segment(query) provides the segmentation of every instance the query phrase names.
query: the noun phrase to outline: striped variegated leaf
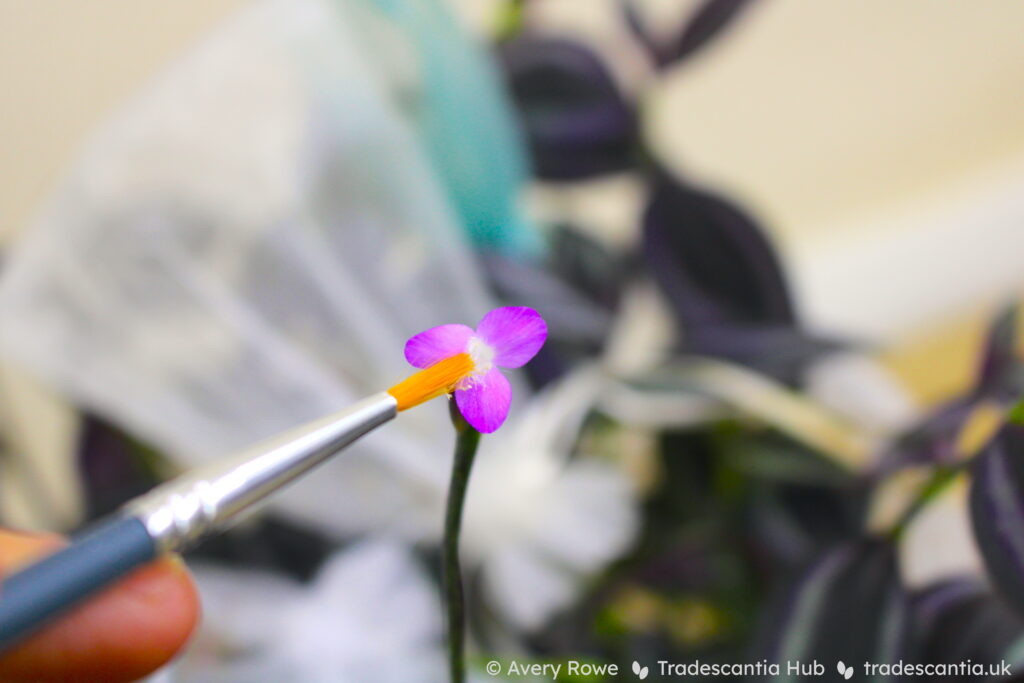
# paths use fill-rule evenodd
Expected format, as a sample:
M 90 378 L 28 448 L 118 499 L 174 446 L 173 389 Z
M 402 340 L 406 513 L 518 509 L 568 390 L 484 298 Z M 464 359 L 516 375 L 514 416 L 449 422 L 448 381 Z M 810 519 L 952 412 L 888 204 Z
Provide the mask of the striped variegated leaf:
M 913 647 L 912 659 L 916 661 L 953 664 L 969 661 L 990 664 L 1006 661 L 1015 672 L 1024 664 L 1024 620 L 975 578 L 960 578 L 943 581 L 917 593 L 912 601 Z
M 810 566 L 769 612 L 760 655 L 771 662 L 826 662 L 831 668 L 838 660 L 857 666 L 864 662 L 896 662 L 904 655 L 907 639 L 909 600 L 900 581 L 895 547 L 886 541 L 867 539 L 841 545 L 826 553 Z M 779 676 L 771 680 L 796 680 L 783 668 Z
M 1010 423 L 1004 426 L 974 462 L 970 501 L 971 515 L 975 536 L 989 575 L 996 589 L 1020 614 L 1024 615 L 1024 426 Z

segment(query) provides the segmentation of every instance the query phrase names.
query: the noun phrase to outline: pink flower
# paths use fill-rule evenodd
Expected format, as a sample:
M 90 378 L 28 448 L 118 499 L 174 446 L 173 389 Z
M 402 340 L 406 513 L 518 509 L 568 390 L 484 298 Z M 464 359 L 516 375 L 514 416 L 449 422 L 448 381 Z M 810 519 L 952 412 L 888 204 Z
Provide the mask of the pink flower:
M 545 342 L 547 335 L 547 324 L 536 311 L 527 307 L 503 307 L 491 311 L 484 316 L 475 330 L 460 324 L 443 325 L 429 329 L 410 338 L 405 346 L 405 357 L 410 364 L 418 368 L 426 368 L 461 354 L 466 354 L 471 361 L 471 370 L 454 384 L 454 393 L 459 409 L 469 424 L 482 433 L 491 433 L 500 427 L 507 417 L 511 401 L 511 384 L 498 368 L 518 368 L 533 358 Z

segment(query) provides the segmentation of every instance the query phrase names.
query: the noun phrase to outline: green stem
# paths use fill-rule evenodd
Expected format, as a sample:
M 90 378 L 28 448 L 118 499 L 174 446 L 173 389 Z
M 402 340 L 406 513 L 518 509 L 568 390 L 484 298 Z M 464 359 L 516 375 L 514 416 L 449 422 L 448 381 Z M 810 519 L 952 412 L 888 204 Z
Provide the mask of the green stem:
M 901 516 L 889 530 L 887 536 L 894 541 L 898 541 L 918 514 L 939 496 L 961 473 L 965 471 L 970 461 L 968 459 L 953 465 L 940 465 L 933 470 L 928 480 L 924 483 L 914 499 L 908 506 Z
M 481 434 L 468 424 L 460 413 L 454 400 L 450 400 L 451 418 L 456 431 L 456 443 L 446 509 L 443 545 L 443 580 L 448 626 L 448 644 L 449 666 L 451 683 L 463 683 L 465 679 L 465 609 L 459 557 L 459 541 L 464 500 L 473 463 Z

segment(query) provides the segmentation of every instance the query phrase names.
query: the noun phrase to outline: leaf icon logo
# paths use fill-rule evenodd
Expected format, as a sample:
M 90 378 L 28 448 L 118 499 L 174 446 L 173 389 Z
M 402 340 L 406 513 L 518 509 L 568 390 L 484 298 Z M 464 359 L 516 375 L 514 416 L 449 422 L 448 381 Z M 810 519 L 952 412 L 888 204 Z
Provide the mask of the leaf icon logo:
M 642 680 L 646 679 L 649 673 L 649 668 L 645 666 L 641 666 L 638 661 L 634 660 L 632 664 L 632 671 L 638 678 Z
M 846 680 L 848 680 L 852 677 L 854 670 L 852 666 L 848 667 L 841 660 L 837 664 L 837 669 L 840 675 Z

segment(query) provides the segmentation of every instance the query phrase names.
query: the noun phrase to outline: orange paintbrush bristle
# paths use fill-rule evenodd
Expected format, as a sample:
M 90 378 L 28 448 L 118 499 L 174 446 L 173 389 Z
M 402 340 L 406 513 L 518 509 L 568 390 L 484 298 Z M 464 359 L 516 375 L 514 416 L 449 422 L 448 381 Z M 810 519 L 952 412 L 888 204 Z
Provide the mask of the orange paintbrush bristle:
M 462 353 L 443 360 L 422 370 L 387 390 L 397 401 L 399 412 L 408 409 L 453 390 L 458 382 L 474 370 L 474 363 L 468 353 Z

